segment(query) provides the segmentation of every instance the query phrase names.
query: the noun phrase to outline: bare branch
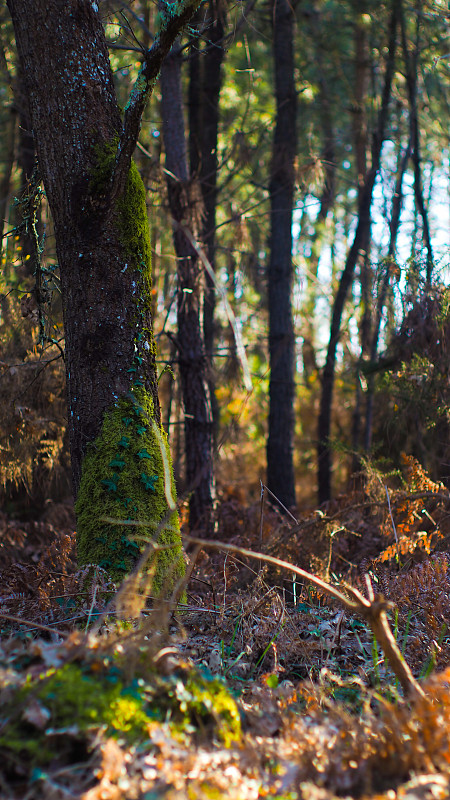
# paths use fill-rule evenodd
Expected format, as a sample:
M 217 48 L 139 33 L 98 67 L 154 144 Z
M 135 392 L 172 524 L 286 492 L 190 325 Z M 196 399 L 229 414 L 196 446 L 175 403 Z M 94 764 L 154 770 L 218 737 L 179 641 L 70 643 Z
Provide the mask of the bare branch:
M 142 115 L 147 101 L 154 87 L 163 61 L 169 52 L 177 37 L 195 13 L 200 4 L 201 0 L 182 0 L 172 3 L 162 0 L 160 11 L 161 24 L 160 29 L 152 45 L 145 53 L 144 60 L 124 112 L 124 121 L 116 156 L 115 164 L 111 180 L 111 201 L 119 196 L 124 189 L 131 159 L 139 134 Z

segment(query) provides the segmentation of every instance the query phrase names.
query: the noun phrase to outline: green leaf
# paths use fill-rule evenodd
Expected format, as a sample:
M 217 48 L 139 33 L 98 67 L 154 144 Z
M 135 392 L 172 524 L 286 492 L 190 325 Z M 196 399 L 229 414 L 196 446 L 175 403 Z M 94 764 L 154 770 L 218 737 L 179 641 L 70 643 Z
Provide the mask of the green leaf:
M 109 462 L 108 466 L 112 468 L 117 468 L 121 470 L 125 466 L 125 462 L 122 458 L 121 460 L 120 454 L 116 454 L 113 459 L 113 460 Z
M 137 454 L 140 459 L 151 459 L 151 456 L 145 448 L 142 448 Z
M 155 486 L 157 479 L 158 481 L 158 476 L 156 475 L 150 476 L 144 473 L 141 473 L 141 481 L 144 485 L 147 490 L 155 491 Z
M 131 425 L 133 421 L 132 418 L 128 417 L 123 417 L 122 420 L 126 427 L 129 427 L 130 423 Z
M 111 479 L 102 479 L 101 482 L 110 492 L 116 492 L 117 490 L 117 486 L 119 479 L 120 476 L 116 473 L 114 473 Z
M 133 386 L 140 387 L 141 387 L 145 384 L 140 380 L 136 380 L 133 382 Z
M 125 536 L 123 536 L 121 540 L 121 541 L 125 548 L 132 549 L 130 550 L 137 551 L 141 550 L 139 546 L 136 542 L 129 539 Z
M 137 426 L 136 430 L 138 435 L 140 436 L 144 434 L 146 432 L 147 428 L 145 426 L 139 425 L 141 426 Z
M 130 440 L 129 438 L 124 436 L 124 437 L 120 438 L 122 439 L 118 442 L 118 446 L 121 447 L 128 448 L 130 445 Z

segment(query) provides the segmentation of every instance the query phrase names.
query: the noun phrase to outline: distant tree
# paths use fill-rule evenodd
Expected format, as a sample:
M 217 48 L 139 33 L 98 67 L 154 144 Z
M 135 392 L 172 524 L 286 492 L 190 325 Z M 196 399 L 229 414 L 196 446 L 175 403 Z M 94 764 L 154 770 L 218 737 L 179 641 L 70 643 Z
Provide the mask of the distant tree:
M 2 136 L 1 155 L 3 164 L 0 176 L 0 252 L 2 252 L 4 244 L 3 235 L 7 214 L 8 202 L 11 189 L 11 182 L 16 152 L 17 130 L 17 108 L 12 96 L 9 101 L 2 104 L 1 120 L 2 126 Z M 0 36 L 0 80 L 7 84 L 12 84 L 12 80 L 5 50 L 5 41 L 7 34 L 7 28 L 11 26 L 7 8 L 3 8 L 0 12 L 0 28 L 2 32 Z
M 294 429 L 295 369 L 295 339 L 292 312 L 293 263 L 292 258 L 292 229 L 295 188 L 295 161 L 297 153 L 296 118 L 296 101 L 294 45 L 295 19 L 293 5 L 287 0 L 275 0 L 271 5 L 271 15 L 273 23 L 273 57 L 275 81 L 276 116 L 269 189 L 270 193 L 270 248 L 268 270 L 269 338 L 270 377 L 269 398 L 270 402 L 267 450 L 267 487 L 286 508 L 295 506 L 295 481 L 293 463 Z
M 177 258 L 177 327 L 176 346 L 183 401 L 186 466 L 186 488 L 190 492 L 189 521 L 191 529 L 201 527 L 210 532 L 214 494 L 213 422 L 202 321 L 204 276 L 201 261 L 190 237 L 198 236 L 202 207 L 201 189 L 197 178 L 190 175 L 187 156 L 187 143 L 184 124 L 181 74 L 182 54 L 180 48 L 175 46 L 162 65 L 161 76 L 162 113 L 169 205 L 173 221 L 173 235 L 175 251 Z
M 145 103 L 155 84 L 161 63 L 181 30 L 197 9 L 198 0 L 183 0 L 175 5 L 163 2 L 160 9 L 160 30 L 151 48 L 145 52 L 139 75 L 122 117 L 117 101 L 102 23 L 97 3 L 89 0 L 8 0 L 16 37 L 21 69 L 29 101 L 29 111 L 40 170 L 54 221 L 63 299 L 69 430 L 74 494 L 76 499 L 79 562 L 101 564 L 117 578 L 126 574 L 139 557 L 139 547 L 133 536 L 143 531 L 105 521 L 104 517 L 144 521 L 157 526 L 173 506 L 173 482 L 169 457 L 161 427 L 150 298 L 150 247 L 144 187 L 132 159 Z M 160 583 L 163 567 L 178 561 L 175 573 L 182 571 L 178 519 L 175 513 L 164 525 L 162 541 L 175 547 L 160 553 Z
M 329 56 L 329 37 L 322 21 L 322 16 L 318 9 L 314 9 L 312 14 L 309 9 L 306 13 L 310 16 L 313 44 L 313 61 L 316 69 L 318 89 L 317 103 L 319 119 L 320 143 L 320 160 L 323 172 L 322 186 L 320 190 L 319 207 L 312 234 L 307 238 L 311 248 L 309 259 L 308 271 L 304 278 L 306 285 L 306 295 L 303 313 L 303 346 L 302 350 L 304 375 L 306 380 L 317 367 L 315 341 L 317 324 L 318 272 L 324 229 L 336 198 L 336 145 L 335 122 L 333 118 L 333 100 L 331 72 L 336 68 Z
M 380 164 L 381 151 L 386 135 L 397 44 L 397 31 L 399 20 L 399 0 L 392 0 L 388 32 L 388 49 L 380 107 L 372 137 L 371 157 L 370 164 L 359 190 L 358 205 L 358 218 L 352 244 L 347 255 L 345 265 L 339 280 L 339 284 L 332 310 L 329 342 L 322 380 L 322 387 L 318 426 L 318 497 L 319 503 L 329 500 L 331 495 L 331 445 L 330 441 L 332 406 L 334 386 L 337 347 L 341 332 L 341 324 L 343 312 L 348 293 L 352 283 L 355 269 L 360 253 L 366 251 L 370 241 L 372 196 Z
M 421 23 L 423 12 L 423 2 L 419 2 L 415 12 L 415 39 L 413 52 L 409 52 L 404 5 L 402 0 L 399 0 L 400 10 L 400 23 L 402 47 L 406 81 L 408 90 L 411 149 L 414 171 L 414 191 L 416 206 L 422 219 L 423 244 L 426 249 L 426 283 L 430 288 L 433 270 L 433 254 L 427 208 L 424 197 L 421 161 L 421 143 L 419 126 L 417 97 L 418 83 L 421 28 Z
M 222 66 L 225 54 L 224 44 L 226 8 L 219 0 L 209 0 L 201 18 L 199 13 L 199 22 L 204 28 L 205 45 L 201 50 L 198 42 L 194 41 L 189 60 L 189 93 L 188 97 L 189 143 L 189 158 L 191 175 L 198 177 L 203 203 L 203 210 L 200 222 L 200 238 L 205 248 L 210 265 L 215 271 L 216 261 L 216 217 L 218 194 L 218 155 L 219 105 L 223 74 Z M 203 329 L 206 355 L 208 362 L 208 381 L 216 439 L 219 422 L 219 409 L 215 394 L 215 383 L 213 369 L 213 356 L 215 336 L 214 316 L 216 301 L 216 289 L 211 275 L 207 272 L 204 277 L 205 281 L 205 294 L 203 308 Z

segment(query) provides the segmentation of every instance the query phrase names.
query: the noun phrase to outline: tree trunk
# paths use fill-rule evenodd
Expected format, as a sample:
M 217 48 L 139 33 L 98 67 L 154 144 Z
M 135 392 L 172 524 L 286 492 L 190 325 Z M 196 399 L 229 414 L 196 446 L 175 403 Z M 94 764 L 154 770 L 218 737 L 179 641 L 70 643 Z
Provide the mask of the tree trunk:
M 369 78 L 369 55 L 368 40 L 365 21 L 367 9 L 366 4 L 357 2 L 354 8 L 355 19 L 354 36 L 355 63 L 353 117 L 353 139 L 358 188 L 358 201 L 360 201 L 364 188 L 364 183 L 367 172 L 368 132 L 366 106 Z M 352 458 L 351 474 L 359 473 L 361 467 L 359 447 L 362 407 L 362 389 L 360 377 L 360 367 L 369 347 L 371 319 L 371 311 L 370 294 L 372 274 L 370 262 L 370 225 L 367 232 L 367 245 L 361 253 L 360 264 L 360 272 L 361 302 L 362 314 L 359 322 L 360 354 L 355 370 L 356 384 L 351 438 Z
M 393 195 L 390 228 L 390 238 L 387 258 L 384 267 L 384 276 L 378 299 L 370 352 L 370 363 L 376 362 L 381 325 L 390 279 L 392 264 L 395 258 L 397 237 L 400 224 L 400 218 L 403 200 L 403 181 L 411 150 L 411 138 L 406 148 L 399 156 L 397 177 Z M 367 379 L 366 414 L 364 441 L 364 452 L 370 452 L 372 436 L 375 381 L 374 374 L 370 373 Z
M 415 48 L 412 58 L 409 52 L 407 40 L 405 15 L 402 0 L 400 0 L 400 23 L 403 53 L 408 91 L 410 112 L 410 136 L 412 144 L 412 158 L 414 169 L 414 190 L 416 205 L 422 219 L 423 241 L 427 251 L 426 283 L 427 289 L 431 287 L 433 268 L 433 255 L 427 209 L 423 195 L 421 161 L 420 132 L 417 104 L 417 85 L 419 72 L 418 65 L 420 50 L 420 22 L 423 5 L 420 1 L 416 14 L 416 41 Z
M 371 222 L 371 207 L 373 190 L 380 163 L 381 150 L 385 136 L 395 59 L 397 26 L 398 22 L 398 0 L 393 0 L 389 31 L 389 48 L 381 103 L 376 128 L 373 135 L 371 159 L 371 165 L 366 176 L 359 200 L 358 221 L 352 245 L 349 251 L 341 277 L 333 308 L 328 349 L 323 374 L 321 400 L 318 424 L 318 499 L 320 504 L 331 499 L 331 451 L 330 440 L 332 405 L 334 385 L 336 354 L 339 338 L 342 315 L 347 295 L 352 282 L 355 268 L 360 250 L 364 250 L 367 245 Z
M 178 359 L 185 416 L 184 422 L 187 490 L 191 492 L 189 521 L 191 530 L 202 526 L 208 534 L 211 529 L 214 497 L 213 442 L 213 427 L 201 317 L 203 293 L 202 269 L 198 255 L 182 227 L 187 226 L 196 237 L 201 206 L 200 188 L 197 181 L 189 179 L 186 141 L 184 125 L 181 77 L 181 51 L 175 51 L 165 60 L 161 70 L 162 110 L 169 203 L 174 224 L 173 235 L 176 254 L 178 283 L 177 304 L 178 333 L 177 337 Z
M 189 89 L 189 143 L 191 176 L 198 175 L 203 201 L 203 213 L 201 223 L 200 238 L 204 244 L 210 265 L 215 271 L 216 239 L 215 240 L 217 195 L 219 105 L 222 76 L 222 67 L 225 51 L 222 45 L 224 33 L 224 9 L 218 0 L 210 0 L 206 16 L 208 44 L 202 51 L 196 51 L 191 55 Z M 213 366 L 213 357 L 215 333 L 214 326 L 214 318 L 216 299 L 215 286 L 212 278 L 206 271 L 203 310 L 203 326 L 205 349 L 208 366 L 208 380 L 214 427 L 214 438 L 217 439 L 220 412 L 215 393 L 215 384 Z
M 318 99 L 322 132 L 322 153 L 321 157 L 324 177 L 319 209 L 310 241 L 311 252 L 308 265 L 308 274 L 304 277 L 309 283 L 306 290 L 306 299 L 303 312 L 304 320 L 303 327 L 304 331 L 303 352 L 303 371 L 306 385 L 308 386 L 310 374 L 316 371 L 316 350 L 315 333 L 317 328 L 316 321 L 316 310 L 318 290 L 318 272 L 323 236 L 328 217 L 335 201 L 336 179 L 335 137 L 331 110 L 330 79 L 325 66 L 328 43 L 324 34 L 322 21 L 318 11 L 314 10 L 312 18 L 315 48 L 315 58 L 317 63 L 319 95 Z
M 3 238 L 6 221 L 6 215 L 11 188 L 11 179 L 15 156 L 15 150 L 17 123 L 17 112 L 15 108 L 11 106 L 9 113 L 5 135 L 5 143 L 6 155 L 3 174 L 0 179 L 0 253 L 3 252 Z
M 294 415 L 295 383 L 295 340 L 291 302 L 293 276 L 292 253 L 292 220 L 295 186 L 295 160 L 297 148 L 296 129 L 296 92 L 294 74 L 294 42 L 295 17 L 291 3 L 287 0 L 275 0 L 271 8 L 273 24 L 273 52 L 275 76 L 276 124 L 273 145 L 270 186 L 271 219 L 270 254 L 268 274 L 269 331 L 270 384 L 269 391 L 269 425 L 267 449 L 267 484 L 269 489 L 282 504 L 288 508 L 295 505 L 295 481 L 293 463 Z
M 160 34 L 146 57 L 122 121 L 114 89 L 104 31 L 97 4 L 83 0 L 8 0 L 29 101 L 31 119 L 39 164 L 55 226 L 56 243 L 61 279 L 66 346 L 66 367 L 73 488 L 76 499 L 79 562 L 100 564 L 116 578 L 123 577 L 139 558 L 139 548 L 133 536 L 144 529 L 103 522 L 103 517 L 146 521 L 156 527 L 173 505 L 169 457 L 161 431 L 150 301 L 150 247 L 144 187 L 131 157 L 138 135 L 141 114 L 163 58 L 184 21 L 191 16 L 196 7 L 179 4 L 179 17 L 163 18 Z M 165 564 L 179 560 L 171 576 L 182 571 L 178 522 L 174 513 L 160 537 L 175 548 L 159 553 L 159 586 Z

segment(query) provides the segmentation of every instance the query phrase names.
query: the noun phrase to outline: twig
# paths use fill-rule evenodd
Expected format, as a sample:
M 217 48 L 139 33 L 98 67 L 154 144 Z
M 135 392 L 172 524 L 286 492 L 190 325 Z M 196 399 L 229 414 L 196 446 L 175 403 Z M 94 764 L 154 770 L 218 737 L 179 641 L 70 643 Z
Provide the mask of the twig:
M 227 298 L 226 293 L 218 280 L 210 262 L 203 250 L 195 240 L 190 230 L 181 224 L 177 223 L 180 229 L 188 240 L 202 262 L 205 269 L 212 281 L 216 290 L 220 296 L 234 335 L 237 354 L 242 368 L 244 384 L 247 392 L 253 392 L 253 387 L 252 380 L 248 361 L 239 327 L 235 315 Z
M 63 637 L 69 634 L 61 631 L 54 628 L 48 627 L 50 626 L 40 624 L 30 620 L 25 620 L 13 615 L 8 614 L 0 611 L 0 617 L 9 621 L 15 622 L 21 625 L 31 626 L 30 630 L 35 629 L 39 629 L 54 634 L 56 633 L 62 637 Z
M 299 522 L 289 510 L 279 499 L 267 486 L 263 484 L 264 487 L 267 491 L 274 499 L 277 503 L 291 518 L 298 526 Z
M 391 508 L 389 493 L 387 486 L 385 484 L 385 489 L 387 500 L 389 512 L 392 524 L 394 534 L 396 543 L 397 555 L 397 563 L 400 568 L 400 555 L 399 542 L 395 524 Z

